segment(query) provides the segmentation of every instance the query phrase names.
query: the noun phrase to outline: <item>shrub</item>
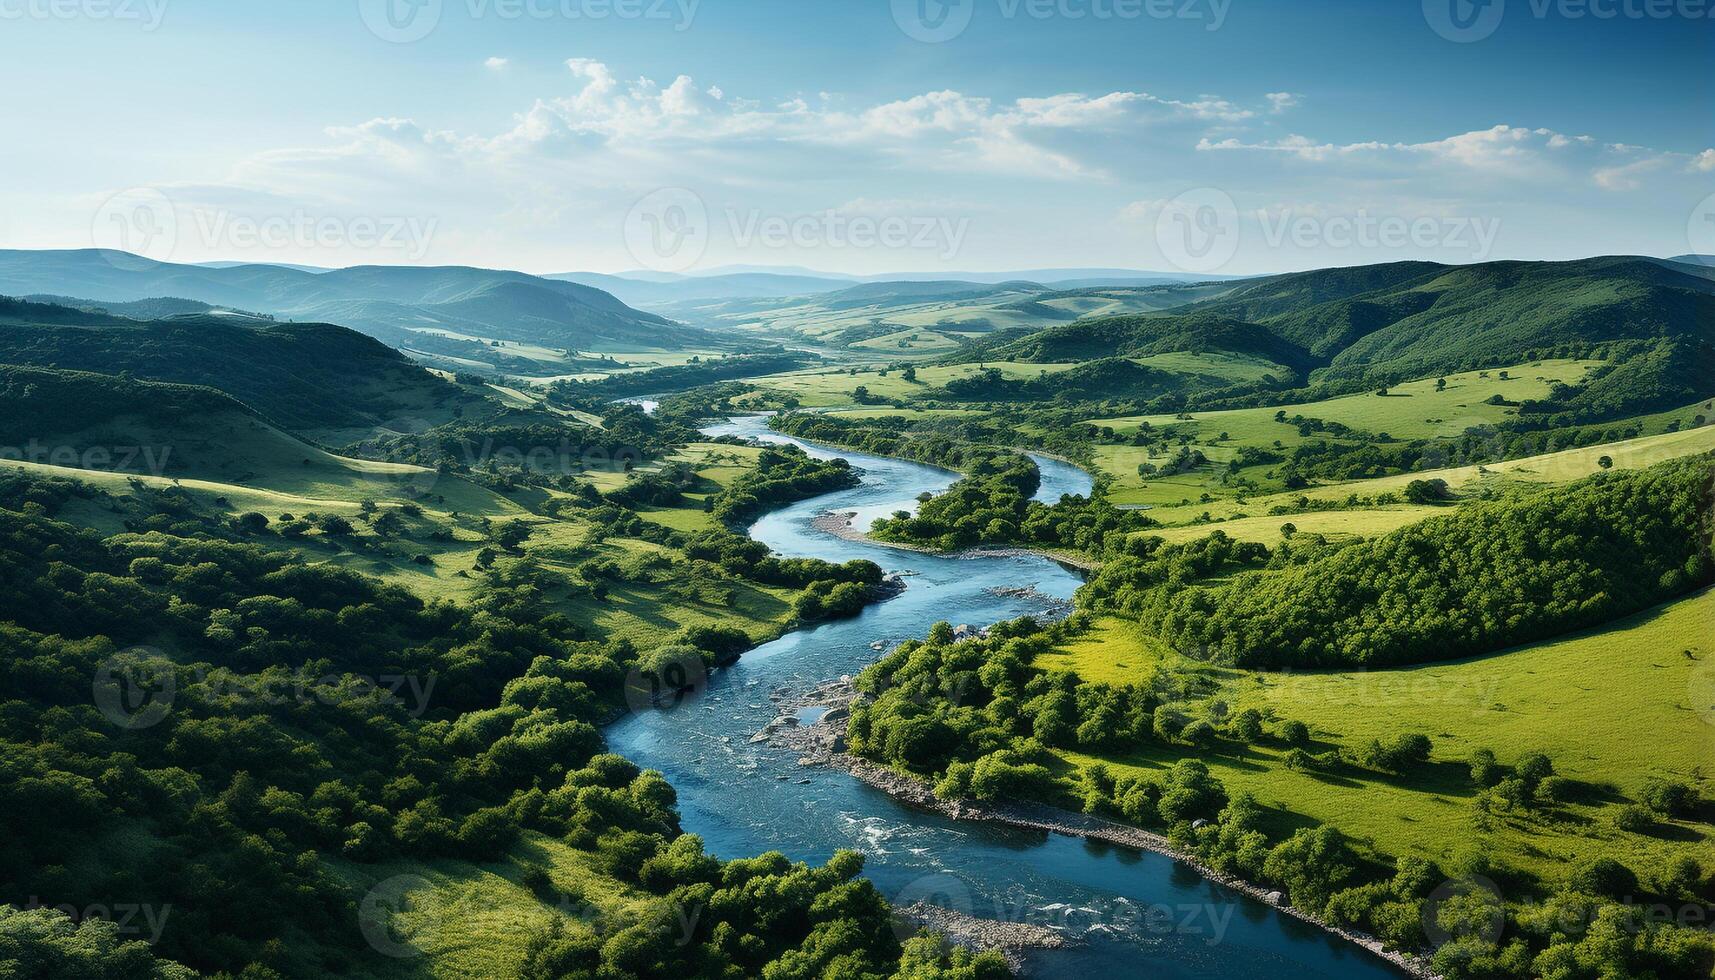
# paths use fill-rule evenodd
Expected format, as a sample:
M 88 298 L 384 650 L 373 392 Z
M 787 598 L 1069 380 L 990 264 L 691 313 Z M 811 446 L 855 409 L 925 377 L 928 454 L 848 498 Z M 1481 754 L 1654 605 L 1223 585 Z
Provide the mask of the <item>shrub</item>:
M 1604 857 L 1595 859 L 1576 868 L 1568 878 L 1568 886 L 1574 890 L 1604 897 L 1619 898 L 1635 894 L 1638 886 L 1638 879 L 1633 871 L 1614 859 Z
M 1697 795 L 1695 789 L 1688 783 L 1651 778 L 1645 781 L 1639 798 L 1641 802 L 1655 812 L 1666 816 L 1683 818 L 1691 816 L 1697 806 Z

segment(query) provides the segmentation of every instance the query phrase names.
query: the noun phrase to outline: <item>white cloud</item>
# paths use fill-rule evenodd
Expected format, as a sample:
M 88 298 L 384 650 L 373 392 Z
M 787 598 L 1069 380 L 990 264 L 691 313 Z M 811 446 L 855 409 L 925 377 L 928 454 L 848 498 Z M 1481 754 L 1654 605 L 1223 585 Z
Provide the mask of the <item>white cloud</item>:
M 483 63 L 488 70 L 497 72 L 506 69 L 510 64 L 510 59 L 498 56 L 491 56 Z
M 1573 174 L 1586 167 L 1589 180 L 1605 190 L 1635 190 L 1642 186 L 1640 176 L 1683 160 L 1689 169 L 1715 169 L 1715 151 L 1706 151 L 1708 159 L 1620 143 L 1601 144 L 1590 136 L 1570 136 L 1546 129 L 1501 125 L 1417 143 L 1367 141 L 1338 144 L 1316 141 L 1296 134 L 1273 140 L 1251 141 L 1233 137 L 1217 140 L 1205 137 L 1196 145 L 1199 151 L 1247 151 L 1279 154 L 1310 162 L 1432 167 L 1454 166 L 1488 177 L 1533 180 L 1544 180 Z
M 1301 96 L 1295 93 L 1287 92 L 1272 92 L 1265 95 L 1270 104 L 1272 114 L 1279 114 L 1299 105 Z

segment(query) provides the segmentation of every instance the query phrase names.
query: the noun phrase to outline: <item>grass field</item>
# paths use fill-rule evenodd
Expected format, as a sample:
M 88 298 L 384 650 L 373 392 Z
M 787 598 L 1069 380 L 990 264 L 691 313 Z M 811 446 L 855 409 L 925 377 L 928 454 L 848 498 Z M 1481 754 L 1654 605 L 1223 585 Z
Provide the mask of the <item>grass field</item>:
M 1277 833 L 1320 821 L 1334 824 L 1375 855 L 1417 854 L 1443 860 L 1463 847 L 1483 847 L 1504 865 L 1545 883 L 1557 882 L 1578 861 L 1609 855 L 1644 873 L 1689 848 L 1706 867 L 1715 862 L 1714 827 L 1706 821 L 1673 821 L 1648 834 L 1621 832 L 1610 823 L 1611 804 L 1632 800 L 1646 777 L 1687 779 L 1709 793 L 1709 761 L 1715 754 L 1715 591 L 1707 591 L 1604 628 L 1469 661 L 1372 672 L 1258 673 L 1194 666 L 1221 681 L 1221 699 L 1234 711 L 1255 707 L 1273 721 L 1299 720 L 1311 727 L 1317 750 L 1410 731 L 1429 735 L 1436 747 L 1428 770 L 1399 778 L 1349 769 L 1323 775 L 1287 769 L 1278 743 L 1243 748 L 1227 742 L 1201 756 L 1231 791 L 1249 791 L 1270 809 Z M 1544 819 L 1503 818 L 1491 831 L 1478 832 L 1469 807 L 1475 791 L 1465 761 L 1477 748 L 1489 748 L 1506 764 L 1534 751 L 1548 753 L 1560 774 L 1584 783 L 1583 797 Z M 1126 624 L 1106 619 L 1082 639 L 1037 664 L 1111 682 L 1146 679 L 1163 657 L 1176 659 Z M 1157 770 L 1183 756 L 1170 748 L 1155 748 L 1105 760 L 1119 769 Z M 1066 752 L 1067 761 L 1083 764 L 1095 757 Z
M 1488 464 L 1446 468 L 1256 496 L 1243 501 L 1231 498 L 1182 506 L 1161 506 L 1151 510 L 1149 515 L 1169 526 L 1190 523 L 1207 511 L 1216 521 L 1262 515 L 1275 505 L 1291 505 L 1301 497 L 1325 501 L 1343 501 L 1352 495 L 1371 497 L 1386 493 L 1400 493 L 1414 479 L 1443 479 L 1457 492 L 1469 493 L 1484 486 L 1500 487 L 1521 483 L 1547 484 L 1574 481 L 1601 471 L 1600 459 L 1608 457 L 1613 469 L 1639 469 L 1674 458 L 1715 451 L 1715 424 L 1697 428 Z M 1297 523 L 1302 514 L 1277 518 Z
M 1283 540 L 1282 525 L 1291 523 L 1298 533 L 1315 533 L 1332 539 L 1375 537 L 1441 513 L 1446 513 L 1446 508 L 1426 505 L 1401 504 L 1387 507 L 1305 513 L 1288 516 L 1259 516 L 1226 521 L 1214 526 L 1198 524 L 1159 529 L 1140 533 L 1157 536 L 1174 543 L 1198 539 L 1217 529 L 1238 540 L 1259 542 L 1271 546 Z
M 1306 442 L 1296 426 L 1276 420 L 1277 413 L 1339 423 L 1372 435 L 1406 439 L 1460 436 L 1470 427 L 1499 423 L 1517 414 L 1516 406 L 1486 404 L 1497 393 L 1512 402 L 1545 397 L 1554 381 L 1573 383 L 1601 361 L 1543 361 L 1509 368 L 1447 376 L 1445 388 L 1438 389 L 1438 379 L 1424 379 L 1390 387 L 1386 395 L 1371 392 L 1297 405 L 1192 413 L 1188 419 L 1171 415 L 1141 416 L 1094 420 L 1092 424 L 1110 427 L 1121 437 L 1134 434 L 1142 423 L 1190 436 L 1194 446 L 1216 465 L 1231 461 L 1242 446 L 1281 451 Z M 1145 462 L 1161 467 L 1172 454 L 1129 445 L 1102 444 L 1095 448 L 1095 464 L 1114 479 L 1109 499 L 1116 504 L 1170 506 L 1187 499 L 1197 503 L 1205 492 L 1215 497 L 1230 496 L 1211 465 L 1170 477 L 1140 477 L 1137 466 Z M 1249 467 L 1244 474 L 1258 479 L 1273 466 Z
M 593 868 L 591 856 L 537 833 L 528 832 L 504 860 L 486 865 L 450 860 L 359 865 L 330 860 L 330 868 L 367 898 L 370 928 L 381 948 L 393 952 L 400 968 L 379 977 L 469 980 L 519 975 L 530 936 L 558 921 L 570 932 L 587 931 L 602 924 L 641 922 L 659 906 L 646 894 Z M 520 883 L 526 863 L 543 865 L 565 901 L 544 901 Z
M 752 383 L 766 390 L 797 398 L 802 406 L 809 408 L 858 405 L 852 395 L 860 385 L 874 396 L 905 400 L 936 397 L 941 394 L 938 390 L 949 381 L 978 374 L 979 365 L 963 365 L 918 367 L 915 381 L 906 381 L 897 370 L 882 376 L 879 368 L 858 369 L 855 374 L 848 370 L 822 369 L 786 373 L 752 379 Z M 1068 369 L 1076 365 L 995 362 L 984 366 L 1000 369 L 1006 377 L 1025 379 Z
M 1602 361 L 1549 360 L 1488 371 L 1449 375 L 1445 389 L 1437 390 L 1437 379 L 1423 379 L 1389 387 L 1385 396 L 1372 392 L 1283 407 L 1286 414 L 1337 422 L 1356 429 L 1406 439 L 1458 436 L 1471 426 L 1497 423 L 1517 414 L 1516 407 L 1484 403 L 1496 394 L 1512 402 L 1544 398 L 1555 380 L 1574 385 Z M 1274 421 L 1279 408 L 1267 407 L 1196 413 L 1190 423 L 1170 415 L 1128 417 L 1096 421 L 1123 433 L 1132 433 L 1143 420 L 1156 427 L 1181 426 L 1195 433 L 1196 442 L 1210 441 L 1225 431 L 1234 443 L 1267 446 L 1277 439 L 1289 446 L 1303 441 L 1295 427 Z

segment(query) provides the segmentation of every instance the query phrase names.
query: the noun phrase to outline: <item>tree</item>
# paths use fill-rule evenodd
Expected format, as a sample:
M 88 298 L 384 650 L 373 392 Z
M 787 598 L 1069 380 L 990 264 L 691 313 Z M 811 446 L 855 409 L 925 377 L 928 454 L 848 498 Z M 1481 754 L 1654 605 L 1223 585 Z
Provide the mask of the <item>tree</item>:
M 493 535 L 493 540 L 502 547 L 509 550 L 514 550 L 532 535 L 532 528 L 530 524 L 521 519 L 514 519 L 496 526 Z
M 1633 871 L 1614 859 L 1604 857 L 1595 859 L 1577 867 L 1568 878 L 1568 885 L 1574 890 L 1594 895 L 1613 898 L 1622 898 L 1635 894 L 1638 886 L 1638 879 Z
M 1599 467 L 1605 470 L 1610 468 L 1614 465 L 1611 456 L 1603 455 L 1598 458 L 1597 463 Z
M 1408 502 L 1416 504 L 1431 504 L 1443 502 L 1449 498 L 1450 493 L 1447 481 L 1436 478 L 1427 480 L 1419 479 L 1411 481 L 1405 489 L 1404 496 Z

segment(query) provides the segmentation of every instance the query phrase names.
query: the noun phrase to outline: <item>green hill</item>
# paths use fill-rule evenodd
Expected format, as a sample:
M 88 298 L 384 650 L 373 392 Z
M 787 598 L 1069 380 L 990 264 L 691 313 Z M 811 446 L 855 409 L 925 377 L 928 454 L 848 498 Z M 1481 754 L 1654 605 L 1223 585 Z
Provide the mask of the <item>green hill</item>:
M 127 373 L 141 379 L 218 388 L 281 425 L 295 430 L 365 427 L 404 417 L 439 419 L 461 409 L 481 409 L 486 400 L 423 369 L 380 342 L 343 327 L 311 323 L 266 324 L 254 327 L 215 314 L 141 321 L 0 297 L 0 364 L 29 365 L 115 375 Z
M 1044 330 L 991 352 L 988 356 L 1038 362 L 1059 362 L 1088 360 L 1116 356 L 1137 357 L 1181 351 L 1200 353 L 1215 351 L 1259 358 L 1305 372 L 1317 363 L 1307 351 L 1285 340 L 1263 326 L 1228 317 L 1207 313 L 1181 316 L 1124 316 L 1092 318 Z
M 1275 277 L 1238 286 L 1222 297 L 1163 314 L 1089 318 L 1040 331 L 982 355 L 1037 361 L 1065 361 L 1181 351 L 1223 351 L 1264 358 L 1302 371 L 1308 381 L 1346 389 L 1526 362 L 1550 356 L 1607 359 L 1612 365 L 1576 392 L 1562 392 L 1560 403 L 1535 406 L 1532 411 L 1594 419 L 1659 410 L 1704 396 L 1715 373 L 1715 283 L 1694 269 L 1651 259 L 1620 256 L 1565 262 L 1495 262 L 1456 267 L 1418 262 L 1323 270 Z

